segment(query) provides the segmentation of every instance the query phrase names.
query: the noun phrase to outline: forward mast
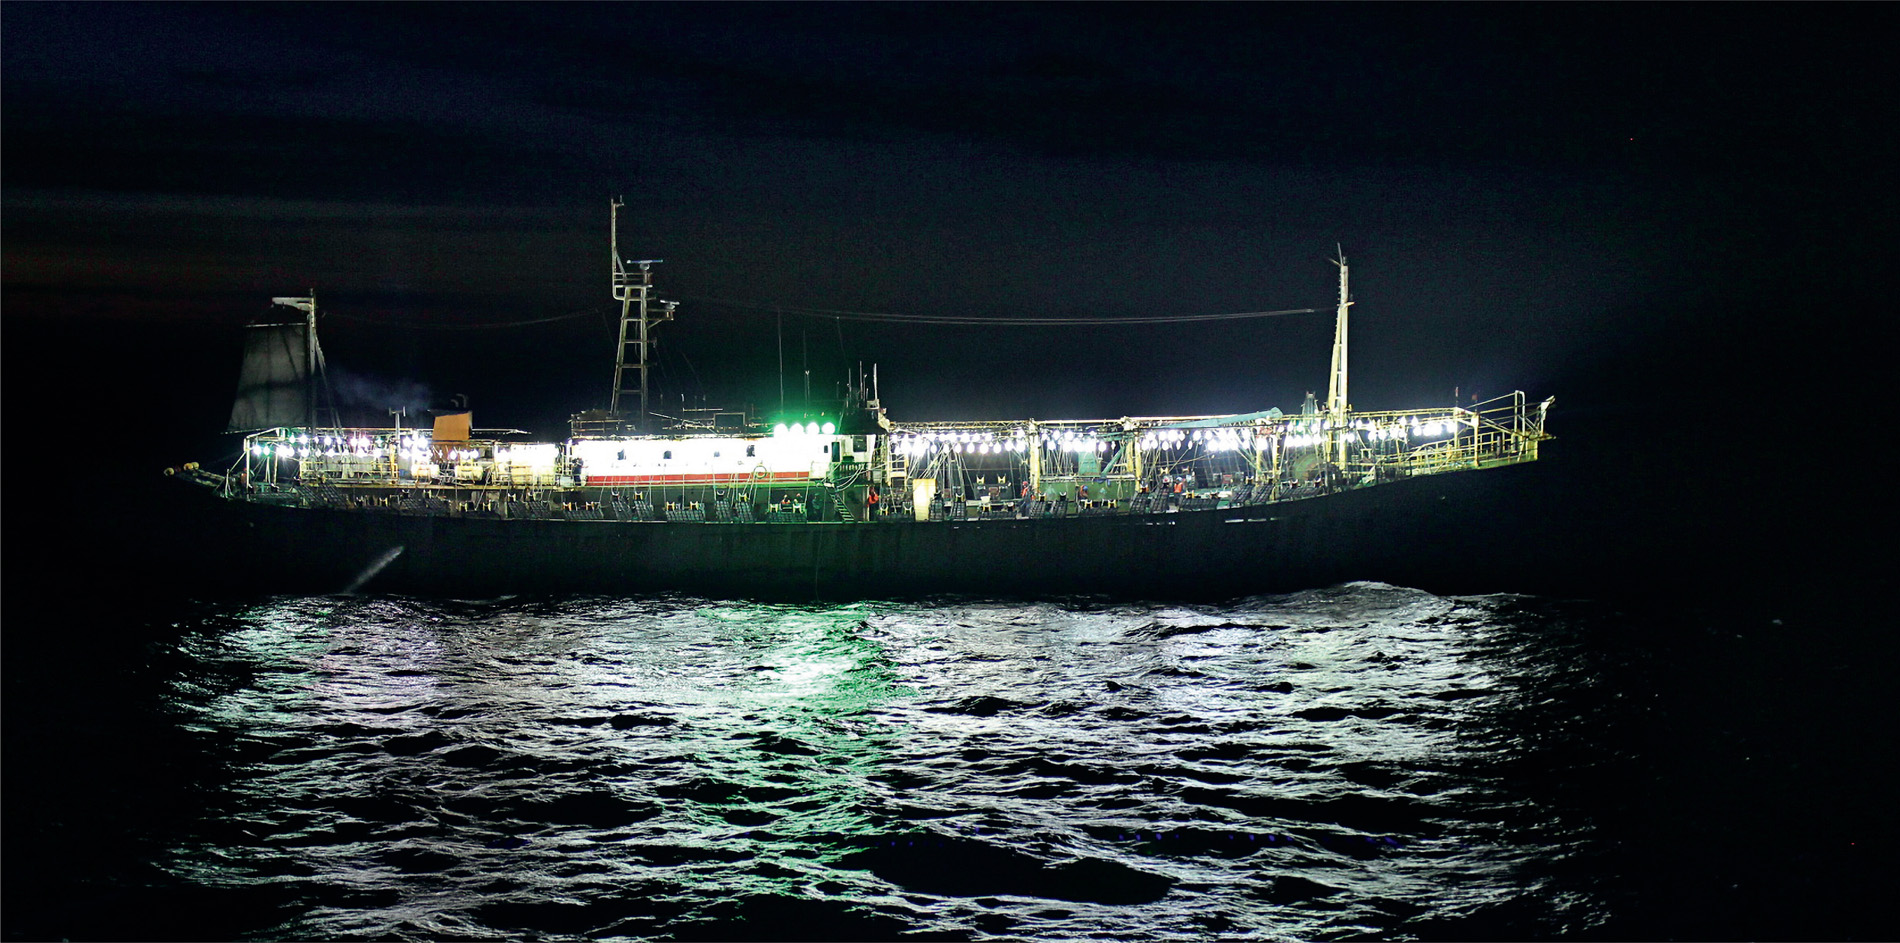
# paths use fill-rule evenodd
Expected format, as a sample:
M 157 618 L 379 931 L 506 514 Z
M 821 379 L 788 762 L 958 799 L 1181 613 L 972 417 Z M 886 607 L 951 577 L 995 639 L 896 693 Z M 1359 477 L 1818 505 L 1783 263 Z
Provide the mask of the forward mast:
M 612 257 L 612 297 L 621 303 L 621 311 L 614 381 L 609 411 L 617 421 L 624 421 L 621 405 L 623 395 L 628 393 L 626 376 L 629 371 L 637 373 L 639 409 L 633 428 L 640 434 L 650 432 L 650 396 L 648 370 L 648 354 L 655 342 L 650 333 L 658 323 L 672 320 L 678 302 L 661 300 L 653 296 L 652 265 L 665 261 L 657 259 L 630 260 L 620 257 L 617 240 L 617 213 L 624 203 L 616 199 L 610 202 L 610 253 Z M 629 347 L 633 350 L 632 363 L 628 358 Z

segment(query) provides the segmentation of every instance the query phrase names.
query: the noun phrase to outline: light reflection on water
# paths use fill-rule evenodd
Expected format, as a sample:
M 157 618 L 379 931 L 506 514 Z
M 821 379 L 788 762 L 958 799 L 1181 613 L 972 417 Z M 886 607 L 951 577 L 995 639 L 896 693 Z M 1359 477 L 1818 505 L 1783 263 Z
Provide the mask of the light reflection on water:
M 293 597 L 220 614 L 184 637 L 171 707 L 226 763 L 197 839 L 179 844 L 167 866 L 182 879 L 218 885 L 276 883 L 295 888 L 294 919 L 255 936 L 887 938 L 925 930 L 967 936 L 1320 938 L 1415 935 L 1507 904 L 1525 915 L 1526 934 L 1582 929 L 1602 919 L 1603 902 L 1547 863 L 1590 851 L 1591 828 L 1509 787 L 1500 771 L 1528 748 L 1511 717 L 1526 698 L 1590 681 L 1559 645 L 1527 646 L 1550 622 L 1509 597 L 1453 599 L 1373 583 L 1214 607 L 975 602 L 790 606 L 685 599 L 438 602 L 368 597 Z

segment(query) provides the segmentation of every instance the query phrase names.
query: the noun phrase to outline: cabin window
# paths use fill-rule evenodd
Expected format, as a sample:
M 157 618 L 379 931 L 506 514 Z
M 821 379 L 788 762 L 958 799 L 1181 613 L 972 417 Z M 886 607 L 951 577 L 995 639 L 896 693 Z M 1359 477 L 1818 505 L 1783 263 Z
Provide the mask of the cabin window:
M 717 458 L 721 457 L 721 452 L 717 450 L 713 452 L 713 458 Z
M 747 445 L 746 450 L 746 457 L 755 457 L 755 445 Z
M 663 452 L 663 460 L 671 460 L 673 456 L 672 450 L 668 450 Z
M 626 457 L 626 452 L 623 450 L 621 450 L 616 453 L 616 460 L 621 461 L 625 461 Z
M 866 451 L 866 437 L 861 435 L 853 437 L 852 451 L 860 453 Z

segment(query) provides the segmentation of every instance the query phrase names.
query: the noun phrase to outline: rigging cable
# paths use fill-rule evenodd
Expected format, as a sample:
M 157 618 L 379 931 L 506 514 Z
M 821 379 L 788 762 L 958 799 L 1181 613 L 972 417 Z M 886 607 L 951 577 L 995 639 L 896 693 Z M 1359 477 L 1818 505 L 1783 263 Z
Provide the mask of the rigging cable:
M 698 303 L 759 310 L 769 310 L 844 320 L 892 323 L 981 326 L 1070 326 L 1091 325 L 1104 326 L 1183 323 L 1250 319 L 1302 314 L 1325 313 L 1331 309 L 1307 308 L 1213 314 L 1116 317 L 989 317 L 962 315 L 922 315 L 798 307 L 706 297 L 688 297 Z

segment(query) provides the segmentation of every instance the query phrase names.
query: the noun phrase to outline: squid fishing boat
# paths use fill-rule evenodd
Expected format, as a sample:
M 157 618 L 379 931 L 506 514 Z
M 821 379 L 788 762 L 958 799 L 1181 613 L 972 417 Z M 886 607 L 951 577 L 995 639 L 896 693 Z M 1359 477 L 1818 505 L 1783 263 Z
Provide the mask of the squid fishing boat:
M 1493 537 L 1534 523 L 1541 498 L 1526 478 L 1543 442 L 1550 399 L 1532 404 L 1521 391 L 1471 405 L 1361 412 L 1348 401 L 1349 268 L 1341 254 L 1328 395 L 1288 414 L 1275 407 L 1241 414 L 937 422 L 890 418 L 880 401 L 875 371 L 855 378 L 835 411 L 763 422 L 744 411 L 698 410 L 663 416 L 650 407 L 647 371 L 653 331 L 677 306 L 654 295 L 652 261 L 621 259 L 615 215 L 611 290 L 622 311 L 610 407 L 573 415 L 565 441 L 536 443 L 521 431 L 476 429 L 468 411 L 439 411 L 425 424 L 344 428 L 321 408 L 324 364 L 314 296 L 272 299 L 304 317 L 251 327 L 230 430 L 244 439 L 229 467 L 166 469 L 215 496 L 197 516 L 221 531 L 230 567 L 258 589 L 356 589 L 484 596 L 526 592 L 683 592 L 762 597 L 882 598 L 937 593 L 1223 597 L 1369 579 L 1469 592 L 1509 589 L 1483 580 L 1511 569 L 1508 546 Z

